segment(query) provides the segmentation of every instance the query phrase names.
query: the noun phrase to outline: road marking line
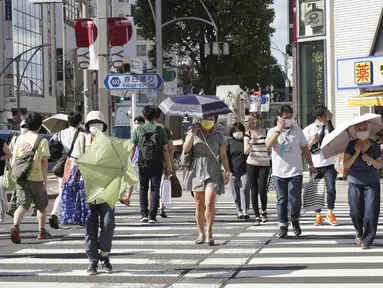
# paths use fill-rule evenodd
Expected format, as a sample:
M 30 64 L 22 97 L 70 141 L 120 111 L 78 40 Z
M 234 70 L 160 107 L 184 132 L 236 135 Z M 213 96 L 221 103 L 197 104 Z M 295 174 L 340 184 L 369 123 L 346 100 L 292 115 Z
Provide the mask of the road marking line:
M 331 257 L 326 256 L 324 257 L 282 257 L 281 255 L 278 257 L 268 257 L 266 258 L 258 257 L 251 260 L 248 265 L 265 265 L 269 264 L 276 265 L 304 264 L 344 264 L 355 263 L 359 264 L 368 263 L 383 263 L 383 256 L 353 256 Z M 342 269 L 334 269 L 334 271 L 338 271 Z M 359 273 L 354 275 L 360 275 Z
M 85 270 L 69 270 L 47 269 L 20 270 L 10 269 L 0 269 L 0 275 L 3 277 L 12 276 L 30 276 L 35 277 L 37 276 L 42 277 L 46 276 L 53 277 L 89 277 Z M 163 270 L 145 270 L 113 270 L 113 277 L 178 277 L 182 272 L 171 271 Z M 99 273 L 96 277 L 111 277 L 111 274 L 105 273 Z
M 196 241 L 192 240 L 167 240 L 162 242 L 157 240 L 144 240 L 146 241 L 138 240 L 113 240 L 113 246 L 118 245 L 128 245 L 126 246 L 140 245 L 147 246 L 151 245 L 156 246 L 161 245 L 159 246 L 170 245 L 168 246 L 177 245 L 194 245 Z M 55 241 L 45 242 L 44 245 L 82 245 L 84 244 L 84 240 L 64 240 L 62 241 Z M 216 245 L 222 245 L 228 240 L 215 240 Z
M 147 248 L 149 249 L 113 249 L 110 255 L 117 254 L 129 253 L 136 254 L 170 254 L 174 255 L 179 254 L 179 255 L 184 254 L 188 255 L 190 254 L 194 254 L 198 255 L 211 253 L 213 250 L 208 248 L 204 249 L 159 249 L 157 248 L 153 249 Z M 46 254 L 55 255 L 77 253 L 83 254 L 86 252 L 82 249 L 69 249 L 63 248 L 65 249 L 24 249 L 14 252 L 14 254 L 21 255 L 31 255 L 29 254 L 38 255 Z
M 282 270 L 273 269 L 271 270 L 243 270 L 239 272 L 236 278 L 250 278 L 254 277 L 267 278 L 290 278 L 313 277 L 354 277 L 358 275 L 364 275 L 361 277 L 381 277 L 383 274 L 383 269 L 296 269 L 294 270 L 290 269 Z
M 69 259 L 58 256 L 57 258 L 39 258 L 35 257 L 15 258 L 6 258 L 2 259 L 1 263 L 4 264 L 49 264 L 66 265 L 70 264 L 71 265 L 79 264 L 89 265 L 89 260 L 85 258 L 73 258 Z M 112 260 L 113 264 L 122 265 L 193 265 L 197 264 L 201 260 L 195 259 L 158 259 L 136 258 L 113 258 Z

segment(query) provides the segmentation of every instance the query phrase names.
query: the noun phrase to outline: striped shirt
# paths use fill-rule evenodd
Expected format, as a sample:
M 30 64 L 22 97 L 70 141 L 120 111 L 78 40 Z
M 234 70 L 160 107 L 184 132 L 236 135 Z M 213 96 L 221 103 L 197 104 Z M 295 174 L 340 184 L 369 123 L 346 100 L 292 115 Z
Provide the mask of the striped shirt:
M 264 128 L 261 132 L 253 131 L 255 130 L 251 131 L 250 130 L 246 133 L 244 141 L 245 143 L 245 147 L 246 147 L 251 139 L 254 139 L 255 143 L 252 146 L 252 148 L 247 159 L 247 164 L 253 165 L 256 166 L 270 166 L 270 156 L 268 152 L 268 150 L 265 144 L 266 138 L 266 134 L 267 134 L 265 129 Z

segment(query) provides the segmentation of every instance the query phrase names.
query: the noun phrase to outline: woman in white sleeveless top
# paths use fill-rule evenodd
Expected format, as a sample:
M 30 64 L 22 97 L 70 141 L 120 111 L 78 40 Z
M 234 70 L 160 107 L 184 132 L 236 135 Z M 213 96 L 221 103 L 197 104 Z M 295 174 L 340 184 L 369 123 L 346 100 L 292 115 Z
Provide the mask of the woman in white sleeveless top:
M 255 216 L 254 226 L 258 226 L 261 222 L 266 223 L 268 219 L 267 214 L 267 184 L 270 165 L 270 157 L 267 148 L 265 144 L 267 133 L 266 129 L 263 126 L 263 120 L 260 113 L 255 112 L 250 115 L 248 122 L 248 130 L 244 139 L 244 150 L 245 154 L 248 154 L 247 163 L 247 170 L 251 191 L 251 198 Z M 258 194 L 260 198 L 261 204 L 262 214 L 259 213 L 258 200 Z

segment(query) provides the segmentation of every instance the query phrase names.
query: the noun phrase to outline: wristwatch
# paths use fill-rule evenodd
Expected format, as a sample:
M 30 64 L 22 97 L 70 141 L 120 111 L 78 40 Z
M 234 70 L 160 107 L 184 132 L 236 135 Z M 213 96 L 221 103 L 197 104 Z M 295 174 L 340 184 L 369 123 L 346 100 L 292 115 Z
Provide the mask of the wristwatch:
M 308 164 L 308 168 L 314 168 L 313 164 Z

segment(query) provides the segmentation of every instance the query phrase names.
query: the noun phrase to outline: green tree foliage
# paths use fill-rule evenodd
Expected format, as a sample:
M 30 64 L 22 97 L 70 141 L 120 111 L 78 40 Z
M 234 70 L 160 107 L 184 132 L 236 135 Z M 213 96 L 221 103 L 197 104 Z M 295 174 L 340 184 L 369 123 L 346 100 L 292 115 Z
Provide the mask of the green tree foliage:
M 206 5 L 218 27 L 218 41 L 230 43 L 230 56 L 205 56 L 204 42 L 216 42 L 216 32 L 212 26 L 202 22 L 191 20 L 181 21 L 170 24 L 163 28 L 163 48 L 166 53 L 177 51 L 179 57 L 189 58 L 193 64 L 192 68 L 197 76 L 193 83 L 196 88 L 203 88 L 206 94 L 215 93 L 216 85 L 239 84 L 243 87 L 252 87 L 255 83 L 259 83 L 263 86 L 268 84 L 271 76 L 271 70 L 275 62 L 270 51 L 270 37 L 274 31 L 271 25 L 274 18 L 274 10 L 269 7 L 274 0 L 203 0 Z M 199 0 L 162 0 L 162 22 L 165 23 L 170 20 L 182 17 L 198 17 L 210 20 Z M 142 28 L 143 36 L 148 39 L 155 39 L 155 24 L 148 0 L 137 0 L 136 23 Z M 155 46 L 149 55 L 154 64 Z M 155 6 L 154 0 L 149 0 Z

